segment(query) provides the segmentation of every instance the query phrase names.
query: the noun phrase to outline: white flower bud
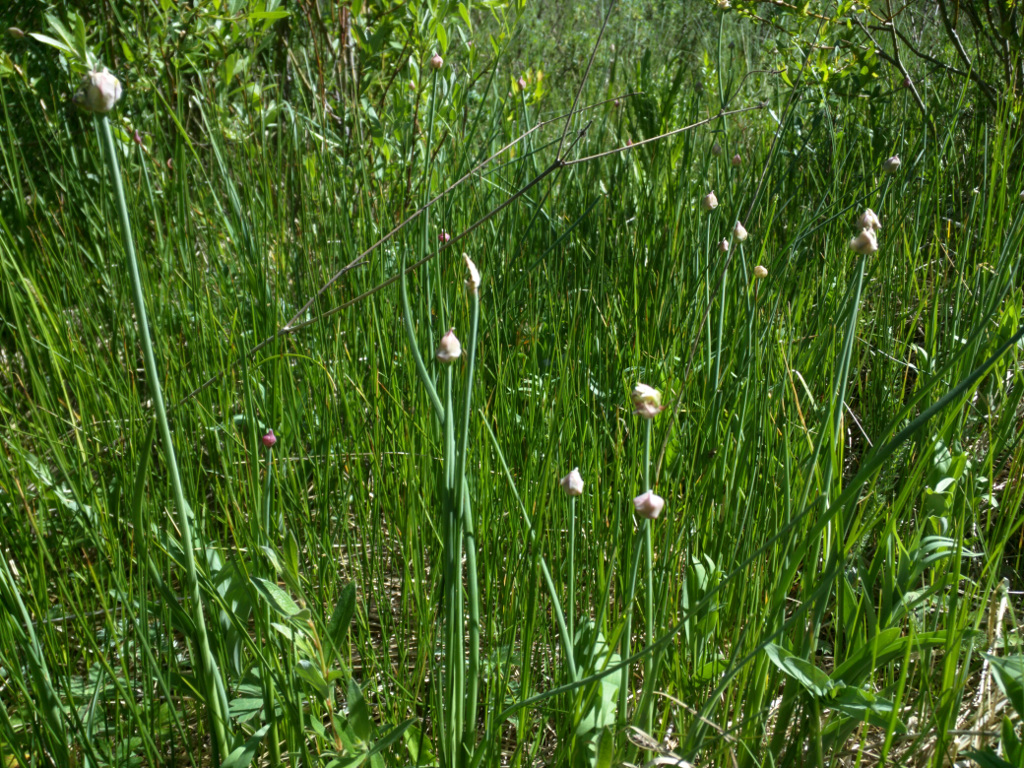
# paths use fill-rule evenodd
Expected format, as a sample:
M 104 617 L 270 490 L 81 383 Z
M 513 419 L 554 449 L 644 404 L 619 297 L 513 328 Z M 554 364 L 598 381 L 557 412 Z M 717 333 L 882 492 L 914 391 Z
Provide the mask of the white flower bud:
M 73 102 L 86 111 L 101 114 L 109 112 L 121 98 L 122 88 L 120 81 L 105 68 L 101 71 L 91 71 L 85 76 L 79 89 L 73 96 Z
M 565 494 L 569 496 L 578 496 L 582 494 L 584 486 L 584 482 L 577 466 L 567 475 L 560 480 L 560 484 Z
M 435 53 L 430 60 L 430 66 L 435 70 L 441 69 L 444 63 L 443 59 L 440 55 Z
M 713 190 L 701 199 L 701 206 L 704 211 L 710 211 L 714 209 L 718 206 L 718 201 Z
M 756 265 L 753 271 L 754 277 L 758 279 L 762 279 L 766 278 L 768 274 L 768 270 L 762 265 Z
M 649 490 L 648 491 L 634 498 L 633 502 L 636 512 L 640 515 L 648 519 L 652 520 L 657 518 L 665 505 L 666 500 Z
M 631 398 L 634 406 L 634 414 L 639 415 L 650 420 L 664 409 L 661 403 L 661 393 L 652 387 L 638 382 L 631 394 Z
M 723 253 L 728 251 L 730 246 L 728 240 L 724 239 L 718 243 L 718 250 Z
M 890 174 L 895 173 L 899 168 L 901 164 L 900 158 L 896 155 L 893 155 L 885 160 L 882 165 L 883 172 Z
M 878 250 L 877 239 L 874 232 L 870 229 L 863 229 L 859 235 L 850 241 L 850 248 L 859 254 L 864 255 L 872 254 Z
M 881 225 L 879 218 L 872 209 L 867 208 L 855 223 L 858 229 L 869 229 L 875 232 L 880 231 Z
M 467 288 L 471 294 L 477 294 L 481 279 L 479 271 L 474 263 L 467 254 L 464 253 L 463 256 L 465 264 L 469 273 L 469 278 L 465 283 Z
M 736 240 L 740 242 L 745 241 L 748 236 L 748 232 L 742 224 L 738 220 L 733 229 L 733 235 Z
M 435 358 L 440 362 L 446 364 L 450 364 L 460 357 L 462 352 L 461 345 L 452 328 L 441 340 L 436 351 Z

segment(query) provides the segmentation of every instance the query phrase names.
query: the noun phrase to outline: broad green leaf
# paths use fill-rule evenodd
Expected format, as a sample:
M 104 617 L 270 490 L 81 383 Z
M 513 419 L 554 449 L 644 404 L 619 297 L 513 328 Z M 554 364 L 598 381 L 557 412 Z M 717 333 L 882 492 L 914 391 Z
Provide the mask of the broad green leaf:
M 259 745 L 269 729 L 271 725 L 267 724 L 262 727 L 253 734 L 243 745 L 236 748 L 227 758 L 222 764 L 221 768 L 246 768 L 250 765 Z
M 355 610 L 355 602 L 356 592 L 354 583 L 348 582 L 341 590 L 328 626 L 328 635 L 336 648 L 340 650 L 346 639 Z
M 372 722 L 367 704 L 358 685 L 354 680 L 350 678 L 348 686 L 348 696 L 347 700 L 350 723 L 354 734 L 364 742 L 368 742 L 372 735 Z
M 289 595 L 274 582 L 257 577 L 251 577 L 251 581 L 259 593 L 280 616 L 291 619 L 305 618 L 310 612 L 306 609 L 300 608 Z
M 330 687 L 318 668 L 309 661 L 305 659 L 300 659 L 296 666 L 296 674 L 311 686 L 321 700 L 328 700 L 330 697 Z
M 998 685 L 1019 715 L 1024 716 L 1024 655 L 1017 655 L 1002 657 L 983 654 L 989 663 L 994 677 Z
M 825 672 L 819 669 L 812 663 L 796 656 L 782 647 L 775 644 L 769 644 L 765 649 L 769 658 L 781 671 L 801 684 L 812 694 L 819 697 L 825 696 L 837 686 Z

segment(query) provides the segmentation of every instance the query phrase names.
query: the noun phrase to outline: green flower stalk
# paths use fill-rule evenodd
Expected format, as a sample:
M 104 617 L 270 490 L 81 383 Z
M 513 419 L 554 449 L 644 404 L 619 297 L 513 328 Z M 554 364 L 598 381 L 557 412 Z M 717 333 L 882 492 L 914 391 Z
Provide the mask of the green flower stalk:
M 106 113 L 112 108 L 121 94 L 120 82 L 105 71 L 89 73 L 79 104 L 96 115 L 99 131 L 109 166 L 132 287 L 132 294 L 143 352 L 146 375 L 156 411 L 159 430 L 176 505 L 186 567 L 186 587 L 195 626 L 195 641 L 200 651 L 203 684 L 205 689 L 211 727 L 219 760 L 225 760 L 230 752 L 231 739 L 228 728 L 226 695 L 216 660 L 210 648 L 197 573 L 191 524 L 191 510 L 185 498 L 175 453 L 149 330 L 144 297 L 131 231 L 130 220 L 114 140 Z

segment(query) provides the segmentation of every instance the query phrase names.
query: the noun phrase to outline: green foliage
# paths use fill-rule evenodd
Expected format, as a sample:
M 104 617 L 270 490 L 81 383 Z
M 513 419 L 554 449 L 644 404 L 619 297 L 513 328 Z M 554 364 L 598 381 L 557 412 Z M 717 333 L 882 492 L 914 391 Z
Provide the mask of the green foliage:
M 940 766 L 968 747 L 980 765 L 1018 764 L 1024 753 L 1015 715 L 979 744 L 959 738 L 979 679 L 1020 713 L 1019 631 L 990 606 L 1015 601 L 1022 568 L 1021 316 L 1021 143 L 1011 88 L 993 109 L 940 23 L 911 2 L 887 28 L 884 3 L 693 3 L 619 2 L 590 64 L 605 10 L 579 4 L 209 3 L 19 3 L 0 52 L 0 531 L 0 758 L 6 764 L 198 764 L 208 759 L 212 702 L 223 697 L 230 734 L 225 765 L 608 765 L 654 759 L 749 766 L 824 763 L 849 750 Z M 155 420 L 110 181 L 95 121 L 67 106 L 86 66 L 106 64 L 126 86 L 111 119 L 185 494 L 199 593 L 219 678 L 204 677 L 186 586 L 186 551 Z M 474 304 L 464 291 L 463 251 L 483 270 L 476 358 L 443 371 L 429 353 L 452 326 L 469 349 Z M 650 457 L 627 394 L 639 380 L 663 390 L 666 409 L 652 422 Z M 864 260 L 851 253 L 852 221 L 869 205 L 881 215 L 880 251 Z M 644 529 L 630 500 L 650 486 L 667 500 L 662 516 Z M 920 106 L 895 65 L 894 29 L 931 59 L 901 48 Z M 578 464 L 587 487 L 570 506 L 556 480 Z M 993 89 L 1002 60 L 983 57 L 977 71 Z M 718 250 L 740 220 L 751 236 Z M 901 155 L 898 174 L 881 175 L 882 158 Z M 698 201 L 714 188 L 720 207 L 705 213 Z M 271 451 L 258 438 L 271 426 L 280 439 Z M 581 82 L 580 112 L 564 120 Z

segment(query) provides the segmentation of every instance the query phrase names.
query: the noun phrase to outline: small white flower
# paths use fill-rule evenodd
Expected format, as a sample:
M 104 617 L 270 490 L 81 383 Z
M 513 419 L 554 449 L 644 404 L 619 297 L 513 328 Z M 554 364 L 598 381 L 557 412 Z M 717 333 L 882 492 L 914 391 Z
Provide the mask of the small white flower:
M 980 194 L 980 190 L 978 187 L 974 187 L 972 190 L 972 194 L 974 195 L 978 195 Z
M 706 211 L 710 211 L 714 209 L 718 206 L 718 201 L 713 190 L 701 199 L 701 207 Z
M 565 494 L 569 496 L 578 496 L 582 494 L 584 486 L 584 480 L 576 467 L 567 475 L 560 480 L 560 484 Z
M 443 59 L 440 55 L 435 53 L 430 60 L 430 65 L 434 70 L 438 70 L 442 68 L 443 64 Z
M 661 403 L 661 393 L 652 387 L 638 382 L 631 394 L 631 398 L 634 406 L 634 414 L 639 415 L 650 420 L 664 409 Z
M 719 242 L 718 246 L 718 250 L 723 253 L 728 251 L 730 246 L 728 240 L 724 239 Z
M 868 255 L 877 251 L 878 247 L 877 239 L 874 232 L 870 229 L 863 229 L 857 237 L 853 238 L 850 242 L 850 248 L 860 255 Z
M 868 207 L 855 222 L 857 228 L 862 230 L 869 229 L 875 232 L 882 230 L 880 220 L 876 213 Z
M 636 511 L 639 515 L 652 520 L 657 518 L 665 505 L 666 500 L 649 490 L 648 491 L 634 498 L 633 502 Z
M 768 274 L 768 270 L 762 265 L 756 265 L 753 271 L 754 277 L 758 279 L 762 279 L 766 278 Z
M 718 0 L 717 4 L 718 10 L 727 10 L 731 8 L 731 4 L 730 0 Z
M 733 229 L 733 235 L 736 240 L 740 242 L 745 241 L 747 238 L 749 233 L 741 223 L 737 221 Z
M 100 71 L 91 71 L 85 76 L 79 89 L 73 96 L 73 102 L 86 111 L 101 114 L 109 112 L 121 98 L 122 88 L 120 81 L 105 68 Z
M 893 155 L 885 160 L 882 165 L 883 172 L 890 174 L 896 173 L 901 165 L 901 161 L 898 155 Z
M 441 340 L 436 351 L 435 358 L 440 362 L 446 364 L 450 364 L 460 357 L 462 352 L 461 345 L 452 328 L 445 335 Z
M 469 274 L 469 279 L 466 280 L 466 286 L 471 294 L 477 294 L 481 279 L 479 271 L 474 263 L 467 254 L 463 253 L 463 257 Z

